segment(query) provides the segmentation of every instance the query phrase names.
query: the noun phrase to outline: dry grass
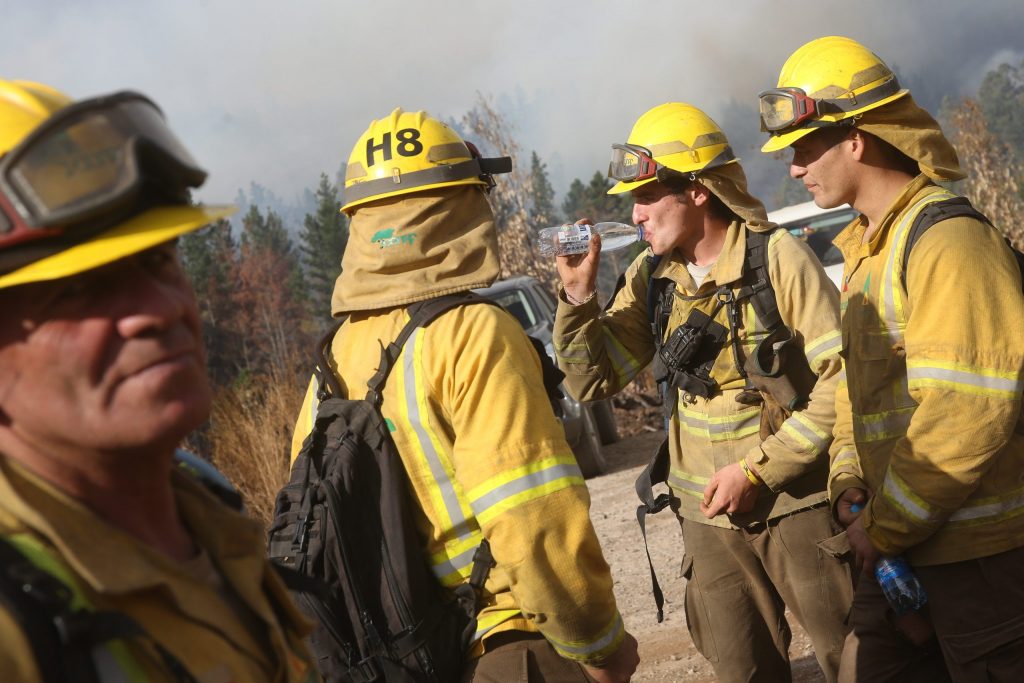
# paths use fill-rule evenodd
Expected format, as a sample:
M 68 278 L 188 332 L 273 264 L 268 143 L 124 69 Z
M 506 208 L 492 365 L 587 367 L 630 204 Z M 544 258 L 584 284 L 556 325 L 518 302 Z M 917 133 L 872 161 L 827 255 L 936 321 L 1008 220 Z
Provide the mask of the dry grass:
M 222 389 L 215 398 L 207 436 L 211 460 L 235 485 L 243 495 L 249 514 L 267 526 L 272 518 L 276 493 L 288 481 L 291 437 L 304 394 L 304 387 L 295 382 L 294 373 L 271 371 L 268 375 L 258 376 L 232 387 Z

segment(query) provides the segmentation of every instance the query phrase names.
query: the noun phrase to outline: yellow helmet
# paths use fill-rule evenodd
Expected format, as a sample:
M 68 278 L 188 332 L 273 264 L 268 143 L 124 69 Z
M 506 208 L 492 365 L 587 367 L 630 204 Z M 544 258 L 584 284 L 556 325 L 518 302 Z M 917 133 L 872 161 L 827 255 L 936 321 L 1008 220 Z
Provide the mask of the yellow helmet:
M 451 128 L 423 111 L 408 113 L 397 107 L 387 118 L 373 121 L 355 144 L 346 167 L 343 212 L 350 214 L 357 207 L 368 202 L 412 192 L 457 185 L 483 185 L 487 190 L 495 185 L 491 174 L 511 172 L 511 157 L 484 159 L 472 144 L 465 141 Z
M 612 158 L 607 176 L 619 181 L 607 193 L 614 194 L 630 191 L 656 179 L 659 170 L 663 168 L 694 175 L 700 172 L 740 161 L 734 155 L 725 135 L 717 124 L 702 111 L 692 105 L 681 103 L 666 103 L 650 109 L 637 120 L 626 143 L 612 145 Z
M 759 95 L 762 128 L 773 136 L 762 147 L 763 153 L 783 149 L 802 137 L 819 128 L 838 125 L 852 125 L 862 113 L 882 106 L 906 95 L 909 91 L 901 88 L 895 75 L 880 58 L 860 43 L 846 37 L 828 36 L 811 41 L 794 52 L 783 66 L 775 89 L 767 90 Z
M 73 103 L 66 94 L 36 82 L 0 80 L 0 288 L 66 277 L 90 270 L 160 244 L 234 212 L 234 206 L 205 207 L 188 204 L 188 188 L 199 186 L 206 176 L 166 125 L 159 108 L 144 96 L 129 91 Z

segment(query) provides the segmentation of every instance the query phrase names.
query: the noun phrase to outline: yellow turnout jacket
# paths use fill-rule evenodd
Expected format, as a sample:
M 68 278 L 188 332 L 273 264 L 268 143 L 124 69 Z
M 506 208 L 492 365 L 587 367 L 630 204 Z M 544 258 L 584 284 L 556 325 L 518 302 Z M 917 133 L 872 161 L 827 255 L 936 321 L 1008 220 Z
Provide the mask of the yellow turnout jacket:
M 492 305 L 476 304 L 454 308 L 410 336 L 383 391 L 382 412 L 411 479 L 412 493 L 419 502 L 425 554 L 442 585 L 453 587 L 468 580 L 475 548 L 486 536 L 497 564 L 486 583 L 483 609 L 479 615 L 475 654 L 481 653 L 489 637 L 504 630 L 540 631 L 563 657 L 595 665 L 619 646 L 625 630 L 613 598 L 611 577 L 589 517 L 589 493 L 543 387 L 539 358 L 518 323 L 504 311 Z M 409 318 L 406 306 L 386 310 L 353 313 L 334 339 L 331 365 L 348 398 L 364 398 L 367 382 L 379 364 L 380 345 L 393 341 Z M 296 426 L 292 455 L 294 459 L 311 427 L 316 408 L 315 391 L 311 384 Z
M 861 216 L 834 240 L 846 259 L 842 297 L 845 374 L 837 393 L 837 418 L 831 454 L 830 493 L 833 504 L 847 487 L 865 487 L 874 494 L 862 513 L 865 531 L 884 554 L 907 553 L 914 564 L 942 564 L 990 555 L 1024 545 L 1024 424 L 1020 408 L 1024 383 L 1024 302 L 1018 265 L 997 230 L 975 218 L 961 217 L 941 221 L 924 233 L 910 252 L 905 289 L 902 280 L 903 253 L 912 221 L 927 203 L 954 197 L 922 175 L 910 183 L 890 208 L 869 243 L 862 243 L 867 221 Z
M 840 367 L 838 294 L 810 249 L 783 229 L 769 236 L 768 268 L 783 322 L 795 330 L 808 362 L 818 379 L 807 406 L 789 417 L 777 433 L 762 441 L 759 434 L 762 407 L 741 404 L 735 400 L 745 383 L 735 363 L 730 339 L 719 354 L 710 373 L 722 391 L 692 404 L 680 399 L 669 426 L 671 465 L 668 484 L 679 500 L 679 514 L 690 520 L 722 527 L 748 526 L 826 502 L 827 452 L 834 419 L 834 393 Z M 647 295 L 649 280 L 648 249 L 625 272 L 625 283 L 604 315 L 594 300 L 578 306 L 568 305 L 561 291 L 553 343 L 570 392 L 586 401 L 609 397 L 625 387 L 653 358 L 655 347 L 648 315 Z M 698 288 L 676 252 L 660 261 L 653 276 L 673 279 L 676 285 L 672 310 L 665 332 L 666 339 L 696 308 L 710 315 L 716 304 L 716 290 L 724 286 L 736 293 L 740 289 L 747 230 L 738 220 L 729 226 L 723 248 L 707 279 Z M 744 458 L 758 470 L 770 490 L 762 490 L 751 513 L 706 519 L 699 509 L 703 491 L 714 472 Z M 743 302 L 739 337 L 745 356 L 767 335 L 748 298 Z M 715 316 L 716 322 L 730 328 L 725 306 Z

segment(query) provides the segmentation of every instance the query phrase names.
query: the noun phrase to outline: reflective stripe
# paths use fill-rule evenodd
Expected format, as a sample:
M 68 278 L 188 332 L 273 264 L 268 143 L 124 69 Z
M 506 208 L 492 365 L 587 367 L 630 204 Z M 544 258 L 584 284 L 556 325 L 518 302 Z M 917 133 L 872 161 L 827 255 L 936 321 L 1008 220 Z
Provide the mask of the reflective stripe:
M 830 357 L 838 354 L 842 346 L 842 339 L 840 330 L 832 330 L 805 345 L 805 355 L 811 368 L 814 369 Z
M 106 647 L 98 646 L 93 648 L 91 656 L 99 678 L 100 683 L 144 683 L 148 678 L 134 677 L 127 671 L 114 653 Z M 141 671 L 137 674 L 141 676 Z
M 480 531 L 469 533 L 455 542 L 445 546 L 444 551 L 433 555 L 431 559 L 432 563 L 431 567 L 434 574 L 445 587 L 453 587 L 469 577 L 472 567 L 473 557 L 483 537 Z
M 859 463 L 856 448 L 848 445 L 849 446 L 843 446 L 833 460 L 831 466 L 831 471 L 836 471 L 851 466 L 855 466 Z
M 553 345 L 556 356 L 559 360 L 564 360 L 568 362 L 583 363 L 589 363 L 591 360 L 588 346 L 584 343 L 574 343 L 555 346 Z M 578 348 L 578 352 L 573 350 Z
M 708 417 L 703 413 L 692 410 L 690 404 L 679 401 L 679 415 L 680 425 L 683 431 L 701 437 L 707 438 L 714 442 L 733 440 L 738 440 L 759 432 L 761 415 L 761 408 L 757 406 L 745 409 L 733 415 L 721 417 Z
M 680 492 L 695 496 L 702 499 L 704 491 L 710 479 L 687 473 L 677 469 L 671 468 L 667 482 L 672 488 Z
M 614 370 L 619 379 L 621 384 L 627 383 L 640 371 L 640 364 L 614 336 L 606 327 L 602 327 L 602 335 L 605 341 L 605 348 Z
M 308 433 L 312 432 L 319 406 L 320 383 L 318 378 L 315 374 L 312 379 L 313 389 L 310 403 L 309 422 L 310 427 Z
M 881 490 L 882 495 L 902 511 L 904 515 L 920 523 L 928 523 L 934 515 L 934 509 L 914 492 L 905 481 L 900 478 L 891 468 L 887 471 Z
M 514 507 L 557 491 L 578 485 L 583 486 L 584 480 L 576 461 L 571 455 L 562 457 L 549 458 L 511 470 L 489 480 L 467 492 L 471 506 L 475 513 L 479 524 L 483 526 L 496 516 L 505 512 Z
M 906 211 L 895 229 L 892 242 L 893 246 L 889 251 L 882 280 L 882 293 L 880 300 L 884 302 L 884 320 L 891 343 L 902 342 L 907 319 L 903 297 L 902 280 L 902 264 L 910 229 L 919 213 L 930 204 L 952 198 L 956 196 L 946 191 L 940 191 L 921 198 Z
M 421 416 L 426 413 L 425 392 L 421 391 L 420 362 L 422 351 L 422 327 L 413 332 L 406 345 L 406 351 L 401 354 L 403 364 L 404 396 L 403 406 L 406 411 L 406 419 L 410 429 L 410 441 L 427 465 L 437 487 L 430 487 L 436 513 L 439 517 L 447 516 L 450 528 L 454 536 L 461 537 L 474 530 L 470 524 L 468 510 L 464 510 L 449 468 L 442 461 L 436 437 Z
M 1020 515 L 1024 512 L 1024 488 L 1020 488 L 1006 492 L 1005 497 L 988 497 L 974 501 L 956 511 L 948 518 L 948 522 L 967 525 L 993 522 Z
M 881 413 L 862 415 L 854 415 L 854 424 L 855 440 L 860 443 L 885 440 L 904 436 L 908 429 L 914 412 L 917 406 L 915 405 Z
M 624 634 L 624 626 L 621 615 L 616 610 L 616 614 L 612 621 L 599 635 L 595 640 L 590 642 L 582 641 L 561 641 L 547 634 L 545 636 L 559 654 L 565 657 L 578 660 L 585 659 L 610 649 L 617 644 Z
M 831 434 L 824 431 L 801 412 L 794 412 L 780 427 L 779 433 L 790 437 L 803 446 L 803 450 L 810 452 L 820 453 L 828 446 L 832 438 Z
M 913 388 L 933 387 L 1009 400 L 1018 400 L 1024 388 L 1024 384 L 1019 372 L 1006 372 L 958 363 L 932 360 L 913 360 L 908 365 L 908 385 Z
M 489 610 L 485 615 L 478 617 L 476 630 L 471 641 L 477 642 L 497 626 L 504 622 L 514 618 L 522 618 L 522 612 L 517 607 L 516 609 L 496 610 Z

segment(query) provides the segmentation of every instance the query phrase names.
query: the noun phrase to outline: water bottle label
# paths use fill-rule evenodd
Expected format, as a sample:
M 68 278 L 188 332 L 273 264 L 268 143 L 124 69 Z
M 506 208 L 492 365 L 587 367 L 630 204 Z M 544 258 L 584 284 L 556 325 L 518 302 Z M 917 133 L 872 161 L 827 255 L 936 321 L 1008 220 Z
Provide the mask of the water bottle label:
M 573 254 L 584 253 L 588 250 L 591 237 L 591 230 L 589 225 L 583 224 L 566 226 L 558 231 L 557 235 L 560 251 L 562 254 Z

